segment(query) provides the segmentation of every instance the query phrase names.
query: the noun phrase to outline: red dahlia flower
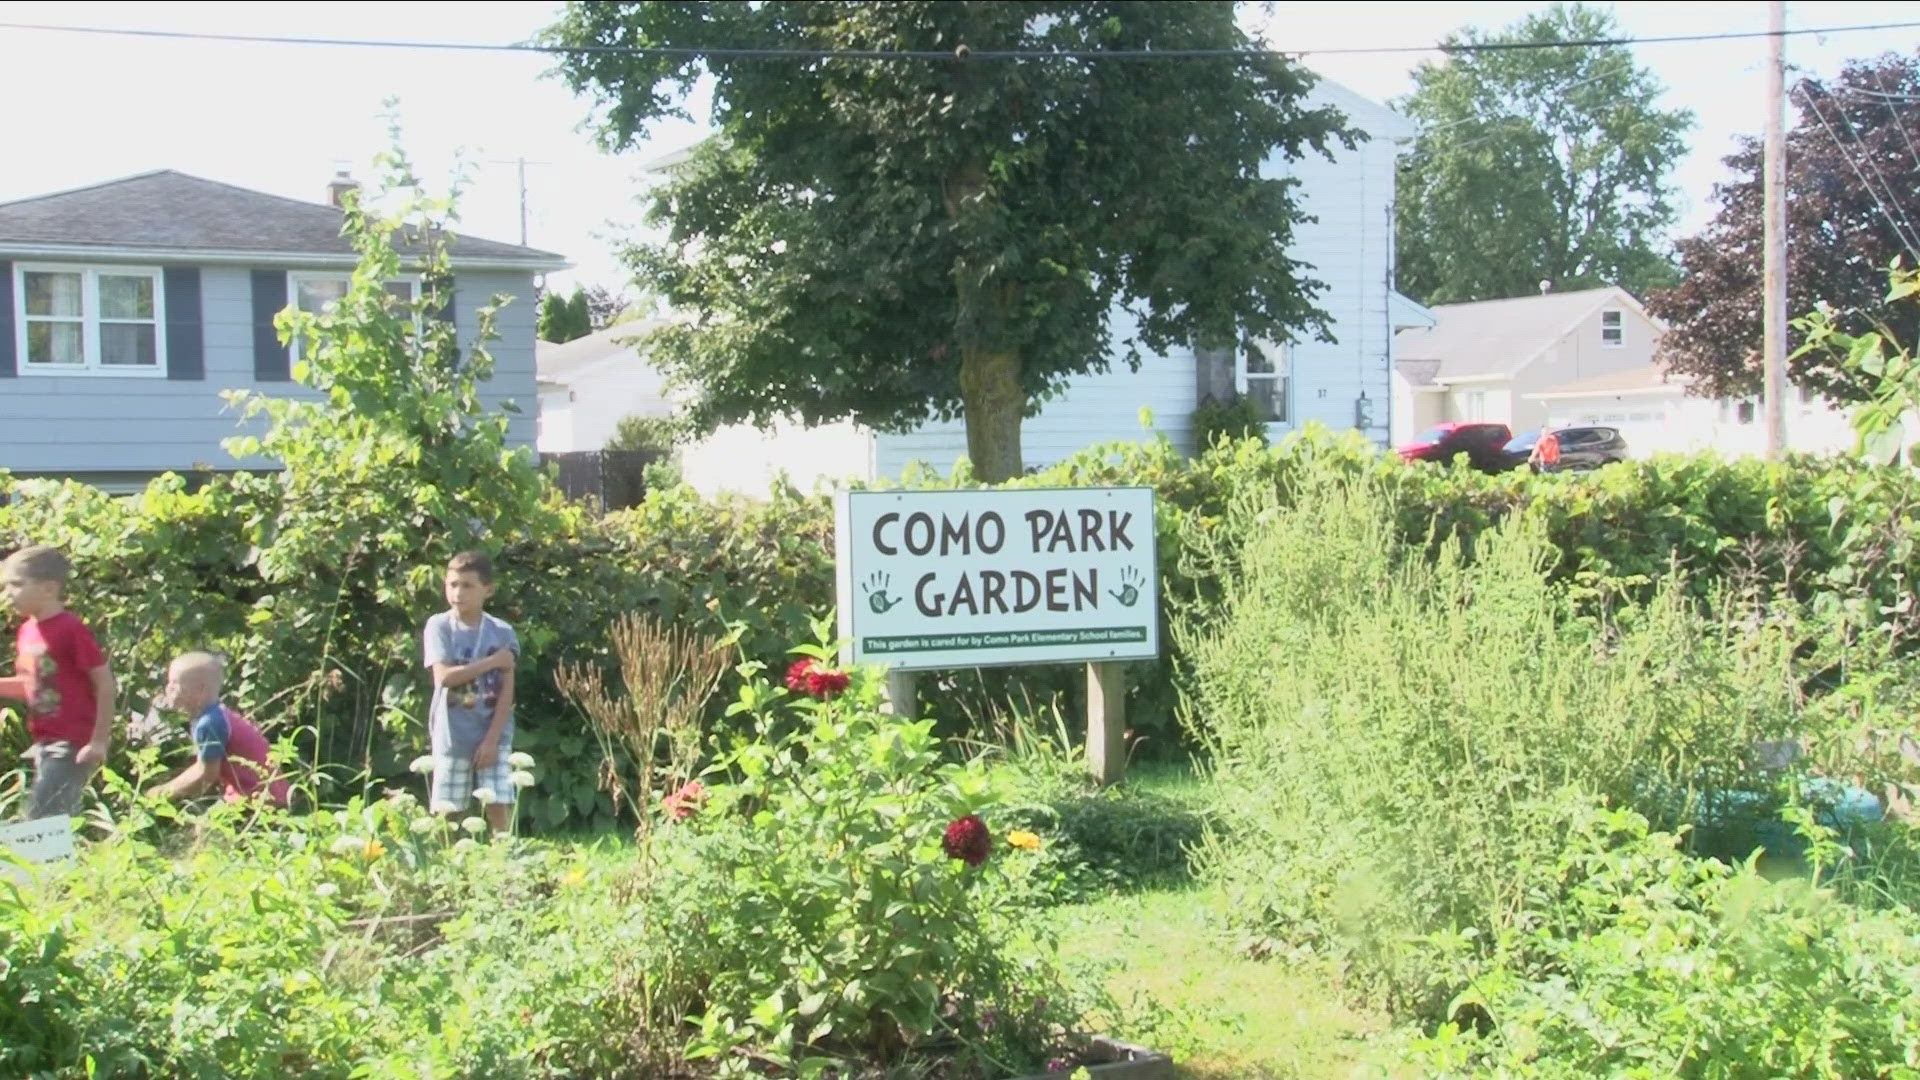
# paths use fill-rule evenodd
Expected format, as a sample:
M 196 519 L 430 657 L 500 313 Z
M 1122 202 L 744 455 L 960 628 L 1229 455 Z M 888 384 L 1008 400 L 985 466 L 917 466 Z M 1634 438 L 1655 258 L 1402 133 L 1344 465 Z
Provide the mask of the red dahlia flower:
M 825 670 L 816 668 L 807 675 L 807 688 L 809 693 L 818 698 L 827 699 L 845 691 L 850 686 L 850 677 L 847 672 L 838 670 Z
M 805 693 L 820 699 L 828 699 L 846 690 L 850 684 L 848 672 L 821 667 L 813 658 L 803 658 L 789 667 L 785 681 L 789 690 L 798 693 Z
M 991 840 L 986 825 L 977 815 L 968 815 L 951 822 L 945 829 L 942 844 L 944 852 L 951 858 L 962 860 L 970 866 L 978 866 L 986 860 L 990 852 Z

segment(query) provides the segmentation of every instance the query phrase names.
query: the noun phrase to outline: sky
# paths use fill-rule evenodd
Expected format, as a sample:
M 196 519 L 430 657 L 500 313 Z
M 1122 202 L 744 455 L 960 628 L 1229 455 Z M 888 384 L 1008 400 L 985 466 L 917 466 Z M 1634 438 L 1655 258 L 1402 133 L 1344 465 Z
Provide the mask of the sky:
M 459 230 L 512 243 L 521 239 L 516 159 L 526 159 L 527 243 L 566 256 L 575 268 L 550 280 L 560 288 L 575 282 L 617 285 L 625 276 L 615 255 L 616 237 L 639 222 L 640 166 L 699 139 L 701 123 L 664 123 L 643 146 L 617 156 L 603 153 L 583 127 L 590 105 L 547 74 L 551 62 L 541 56 L 113 37 L 0 27 L 0 100 L 10 104 L 0 124 L 9 151 L 0 157 L 0 202 L 165 168 L 290 197 L 321 201 L 336 169 L 371 178 L 373 157 L 388 145 L 385 102 L 396 98 L 404 145 L 430 183 L 443 187 L 463 160 L 469 176 Z M 465 4 L 343 1 L 320 4 L 65 3 L 0 0 L 0 22 L 287 36 L 486 43 L 520 42 L 553 20 L 562 4 L 530 0 Z M 1636 45 L 1637 58 L 1666 86 L 1666 106 L 1690 109 L 1699 121 L 1674 177 L 1682 195 L 1681 236 L 1712 217 L 1711 190 L 1739 133 L 1759 134 L 1764 123 L 1766 40 L 1754 40 Z M 1277 2 L 1269 3 L 1268 35 L 1277 47 L 1302 50 L 1431 45 L 1464 24 L 1500 27 L 1544 5 L 1535 3 Z M 1768 6 L 1759 0 L 1685 4 L 1671 1 L 1610 4 L 1627 36 L 1764 31 Z M 1848 58 L 1920 48 L 1920 29 L 1789 37 L 1787 63 L 1810 74 L 1831 75 Z M 1386 102 L 1410 89 L 1410 71 L 1426 54 L 1310 55 L 1309 67 L 1367 97 Z M 1916 21 L 1920 5 L 1832 1 L 1788 3 L 1789 28 Z

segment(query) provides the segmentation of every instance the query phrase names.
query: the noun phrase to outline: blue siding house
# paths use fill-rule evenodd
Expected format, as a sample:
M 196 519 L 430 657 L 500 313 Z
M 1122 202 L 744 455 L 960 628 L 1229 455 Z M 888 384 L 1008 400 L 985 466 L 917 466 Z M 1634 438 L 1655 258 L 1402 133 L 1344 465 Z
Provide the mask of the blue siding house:
M 159 473 L 270 467 L 270 462 L 234 460 L 221 446 L 240 424 L 220 396 L 230 388 L 306 394 L 290 377 L 291 357 L 273 331 L 273 317 L 291 303 L 316 311 L 342 293 L 356 258 L 342 231 L 340 199 L 356 185 L 343 174 L 328 186 L 328 202 L 306 203 L 168 171 L 156 171 L 69 191 L 0 204 L 0 468 L 17 476 L 67 476 L 115 490 L 133 489 Z M 536 276 L 568 265 L 557 254 L 457 235 L 451 242 L 454 322 L 467 341 L 478 332 L 477 309 L 498 293 L 513 298 L 496 320 L 495 371 L 484 396 L 491 405 L 517 404 L 510 437 L 519 445 L 534 443 L 537 405 L 534 356 Z M 391 287 L 403 294 L 413 286 L 402 280 Z

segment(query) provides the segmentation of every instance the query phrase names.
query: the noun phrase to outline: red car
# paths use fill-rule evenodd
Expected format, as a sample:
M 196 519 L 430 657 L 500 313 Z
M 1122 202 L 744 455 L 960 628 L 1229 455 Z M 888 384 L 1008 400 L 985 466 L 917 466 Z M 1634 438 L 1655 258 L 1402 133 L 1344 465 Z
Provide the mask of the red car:
M 1425 461 L 1447 463 L 1459 454 L 1466 454 L 1472 467 L 1487 472 L 1499 472 L 1504 466 L 1504 448 L 1512 436 L 1506 424 L 1475 422 L 1448 422 L 1431 427 L 1413 441 L 1398 448 L 1398 452 L 1404 462 Z

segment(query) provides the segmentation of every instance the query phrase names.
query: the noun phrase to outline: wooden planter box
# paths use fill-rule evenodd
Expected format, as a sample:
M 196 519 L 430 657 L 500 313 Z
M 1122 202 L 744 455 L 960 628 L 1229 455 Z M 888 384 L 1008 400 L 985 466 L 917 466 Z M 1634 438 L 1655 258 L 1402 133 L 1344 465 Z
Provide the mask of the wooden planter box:
M 1097 1080 L 1173 1080 L 1172 1059 L 1166 1054 L 1101 1036 L 1093 1040 L 1093 1051 L 1101 1063 L 1085 1065 L 1088 1074 Z M 1073 1074 L 1073 1069 L 1023 1076 L 1016 1080 L 1060 1080 Z

